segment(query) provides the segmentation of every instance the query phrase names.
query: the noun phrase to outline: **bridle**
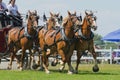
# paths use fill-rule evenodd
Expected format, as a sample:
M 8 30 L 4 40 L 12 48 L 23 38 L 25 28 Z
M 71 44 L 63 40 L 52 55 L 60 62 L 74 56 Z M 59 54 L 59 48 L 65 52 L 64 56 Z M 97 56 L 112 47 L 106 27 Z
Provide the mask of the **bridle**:
M 84 24 L 76 29 L 75 32 L 75 33 L 78 32 L 78 38 L 80 38 L 84 40 L 89 40 L 93 39 L 94 35 L 92 31 L 91 32 L 91 28 L 95 30 L 96 30 L 97 26 L 96 25 L 96 16 L 95 16 L 92 14 L 86 14 L 85 19 L 87 22 L 87 27 L 83 28 L 85 27 L 82 27 Z M 89 30 L 90 32 L 90 37 L 86 37 L 85 34 L 84 36 L 81 30 Z
M 26 15 L 28 16 L 28 20 L 30 21 L 31 25 L 30 26 L 34 29 L 36 29 L 38 26 L 38 22 L 39 16 L 37 14 L 33 13 L 33 14 L 28 15 L 30 16 Z M 36 22 L 37 25 L 35 25 Z
M 96 23 L 96 16 L 92 15 L 94 14 L 90 14 L 86 16 L 85 19 L 87 20 L 88 24 L 88 29 L 91 28 L 96 29 L 97 28 Z M 93 24 L 94 22 L 94 26 Z

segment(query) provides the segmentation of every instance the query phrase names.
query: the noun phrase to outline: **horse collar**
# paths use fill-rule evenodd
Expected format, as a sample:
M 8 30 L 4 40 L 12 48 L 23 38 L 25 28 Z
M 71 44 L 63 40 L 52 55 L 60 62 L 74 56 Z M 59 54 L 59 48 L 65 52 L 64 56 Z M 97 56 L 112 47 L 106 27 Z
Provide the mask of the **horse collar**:
M 25 27 L 24 36 L 29 37 L 27 38 L 31 38 L 31 37 L 28 32 L 27 27 Z
M 79 37 L 80 37 L 84 40 L 90 40 L 94 38 L 94 34 L 91 30 L 90 37 L 91 38 L 88 38 L 82 34 L 81 29 L 79 29 L 78 32 Z
M 64 28 L 61 28 L 62 39 L 66 41 L 69 40 L 65 34 Z

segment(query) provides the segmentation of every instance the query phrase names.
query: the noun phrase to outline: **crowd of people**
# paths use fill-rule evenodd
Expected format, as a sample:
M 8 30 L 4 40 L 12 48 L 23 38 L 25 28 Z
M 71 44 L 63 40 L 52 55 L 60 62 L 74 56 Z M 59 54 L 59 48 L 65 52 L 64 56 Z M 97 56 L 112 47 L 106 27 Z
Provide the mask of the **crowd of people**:
M 21 26 L 22 22 L 21 15 L 19 11 L 18 12 L 18 7 L 15 2 L 17 1 L 15 0 L 10 0 L 7 5 L 2 1 L 4 0 L 0 0 L 0 19 L 2 27 L 5 27 L 7 25 L 19 26 L 17 25 Z

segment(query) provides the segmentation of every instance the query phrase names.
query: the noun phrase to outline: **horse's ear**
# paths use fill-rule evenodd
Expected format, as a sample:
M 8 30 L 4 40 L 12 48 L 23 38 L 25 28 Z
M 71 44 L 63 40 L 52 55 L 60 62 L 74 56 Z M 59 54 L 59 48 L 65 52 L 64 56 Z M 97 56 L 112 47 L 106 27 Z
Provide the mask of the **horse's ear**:
M 33 13 L 29 10 L 28 9 L 28 14 L 31 15 Z
M 67 17 L 63 19 L 62 24 L 63 28 L 65 26 L 68 20 L 67 21 L 68 17 Z
M 51 18 L 53 15 L 54 14 L 50 12 Z
M 47 21 L 47 18 L 44 12 L 43 19 L 44 22 Z
M 87 11 L 85 11 L 85 14 L 88 15 Z
M 76 11 L 75 10 L 74 15 L 76 15 Z
M 93 15 L 93 13 L 94 12 L 90 11 L 90 14 Z
M 63 19 L 62 14 L 60 17 L 60 21 L 64 20 Z
M 82 20 L 82 16 L 80 12 L 80 18 L 79 16 L 80 20 L 81 22 Z
M 35 11 L 34 11 L 36 15 L 37 13 L 36 9 Z
M 28 12 L 26 15 L 26 19 L 28 19 L 28 14 L 29 16 Z
M 56 15 L 58 18 L 59 14 L 59 13 L 57 13 Z
M 68 10 L 68 15 L 71 16 L 71 14 Z

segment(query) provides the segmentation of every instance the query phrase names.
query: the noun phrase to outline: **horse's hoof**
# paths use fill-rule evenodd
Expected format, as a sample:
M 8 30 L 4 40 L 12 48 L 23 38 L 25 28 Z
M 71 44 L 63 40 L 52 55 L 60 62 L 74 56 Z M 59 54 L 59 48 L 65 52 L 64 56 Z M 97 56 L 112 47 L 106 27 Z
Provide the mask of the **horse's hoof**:
M 17 69 L 20 69 L 20 67 L 17 67 Z
M 76 70 L 73 72 L 76 74 L 78 74 L 78 71 Z
M 57 71 L 61 72 L 64 71 L 60 69 Z
M 12 68 L 8 66 L 7 69 L 9 70 L 13 69 Z
M 51 61 L 51 66 L 56 66 L 58 64 L 53 61 L 52 63 Z
M 29 67 L 25 68 L 28 70 L 31 70 L 31 68 Z
M 74 73 L 70 71 L 69 70 L 67 74 L 72 74 Z
M 36 69 L 40 66 L 37 64 L 36 64 L 32 65 L 33 70 L 34 69 Z
M 64 68 L 62 65 L 59 69 L 59 72 L 61 72 L 65 69 Z
M 17 66 L 17 69 L 21 68 L 19 67 L 21 66 Z
M 46 71 L 47 74 L 50 74 L 50 71 Z
M 19 71 L 23 71 L 23 68 L 21 67 L 20 66 Z
M 93 72 L 98 72 L 99 71 L 99 67 L 97 66 L 93 66 Z
M 41 71 L 45 70 L 44 69 L 44 67 L 42 66 L 38 69 Z

